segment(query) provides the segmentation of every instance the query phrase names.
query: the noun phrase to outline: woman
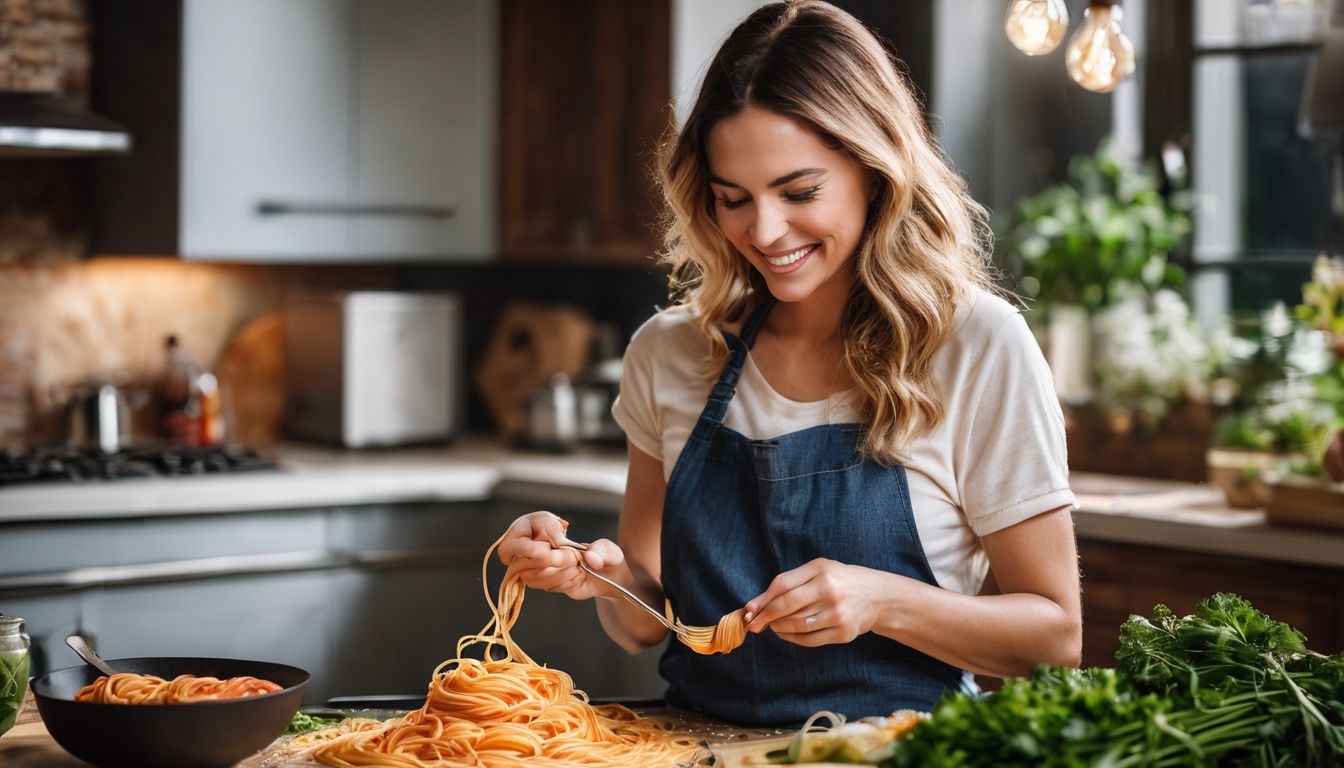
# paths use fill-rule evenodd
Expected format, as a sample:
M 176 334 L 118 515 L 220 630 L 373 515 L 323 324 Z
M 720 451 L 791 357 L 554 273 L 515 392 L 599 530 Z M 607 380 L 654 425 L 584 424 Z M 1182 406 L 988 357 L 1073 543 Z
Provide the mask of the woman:
M 629 437 L 630 466 L 617 542 L 597 541 L 583 554 L 587 564 L 660 606 L 665 595 L 685 624 L 714 625 L 723 614 L 745 606 L 749 633 L 743 647 L 723 656 L 701 656 L 672 641 L 660 662 L 670 701 L 726 720 L 760 725 L 794 723 L 823 708 L 858 717 L 907 708 L 929 710 L 944 691 L 970 685 L 969 674 L 1024 675 L 1037 663 L 1078 664 L 1081 642 L 1079 586 L 1062 420 L 1045 363 L 1020 315 L 992 290 L 984 215 L 931 140 L 916 100 L 878 41 L 856 19 L 824 3 L 807 0 L 763 6 L 736 28 L 714 58 L 687 122 L 660 149 L 660 175 L 671 217 L 665 240 L 676 304 L 651 318 L 629 344 L 616 416 Z M 635 652 L 663 641 L 665 629 L 577 567 L 577 552 L 553 547 L 565 539 L 565 523 L 546 511 L 517 519 L 498 552 L 528 586 L 597 601 L 603 627 L 625 649 Z M 999 595 L 982 589 L 991 566 Z

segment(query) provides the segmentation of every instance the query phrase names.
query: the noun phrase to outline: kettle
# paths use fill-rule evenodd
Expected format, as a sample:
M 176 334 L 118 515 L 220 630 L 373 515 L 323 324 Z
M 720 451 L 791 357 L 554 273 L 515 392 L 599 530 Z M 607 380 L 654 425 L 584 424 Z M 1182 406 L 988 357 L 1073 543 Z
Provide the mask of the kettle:
M 131 436 L 131 414 L 132 404 L 121 388 L 112 383 L 96 382 L 80 388 L 67 402 L 67 414 L 68 442 L 76 448 L 95 450 L 108 454 L 118 452 L 129 444 Z
M 533 392 L 527 402 L 527 416 L 522 441 L 523 445 L 541 450 L 566 451 L 578 441 L 578 407 L 575 390 L 568 376 L 562 372 L 556 372 L 549 383 Z

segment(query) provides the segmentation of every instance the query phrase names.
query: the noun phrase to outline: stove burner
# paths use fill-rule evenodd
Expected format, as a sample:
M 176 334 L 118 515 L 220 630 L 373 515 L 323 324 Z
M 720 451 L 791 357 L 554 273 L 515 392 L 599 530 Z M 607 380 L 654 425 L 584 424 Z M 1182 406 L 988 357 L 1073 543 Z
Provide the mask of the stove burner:
M 179 476 L 271 470 L 279 468 L 274 462 L 243 446 L 225 446 L 133 448 L 112 454 L 64 448 L 43 449 L 17 456 L 0 450 L 0 486 L 28 482 L 63 481 L 95 481 L 142 477 Z

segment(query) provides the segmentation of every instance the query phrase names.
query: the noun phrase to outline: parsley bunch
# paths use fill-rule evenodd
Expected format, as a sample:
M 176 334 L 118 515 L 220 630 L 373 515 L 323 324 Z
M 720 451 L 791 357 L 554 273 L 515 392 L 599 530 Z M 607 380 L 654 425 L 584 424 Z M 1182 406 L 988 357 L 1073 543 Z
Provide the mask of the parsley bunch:
M 1297 630 L 1262 613 L 1241 597 L 1219 593 L 1200 603 L 1193 616 L 1177 617 L 1164 605 L 1155 606 L 1151 617 L 1132 616 L 1121 628 L 1121 647 L 1116 656 L 1118 668 L 1139 690 L 1169 698 L 1176 705 L 1209 711 L 1230 702 L 1254 702 L 1252 718 L 1264 736 L 1238 762 L 1248 765 L 1337 765 L 1344 761 L 1344 655 L 1329 657 L 1307 651 L 1305 637 Z
M 981 698 L 960 694 L 944 697 L 930 718 L 901 740 L 883 768 L 989 766 L 1103 766 L 1114 768 L 1133 766 L 1324 766 L 1344 763 L 1344 655 L 1328 657 L 1308 652 L 1301 632 L 1260 612 L 1236 595 L 1218 594 L 1202 602 L 1192 616 L 1176 617 L 1165 605 L 1156 606 L 1151 617 L 1132 616 L 1122 627 L 1116 668 L 1076 670 L 1055 666 L 1039 666 L 1030 679 L 1006 681 L 1002 690 Z

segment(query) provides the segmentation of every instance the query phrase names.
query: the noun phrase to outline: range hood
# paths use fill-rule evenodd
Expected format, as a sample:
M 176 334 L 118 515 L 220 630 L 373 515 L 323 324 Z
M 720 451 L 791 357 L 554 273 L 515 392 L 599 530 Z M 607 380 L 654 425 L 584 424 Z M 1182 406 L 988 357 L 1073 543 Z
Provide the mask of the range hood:
M 113 120 L 93 112 L 70 98 L 46 92 L 0 91 L 0 157 L 72 157 L 123 154 L 131 150 L 131 137 L 126 128 Z

